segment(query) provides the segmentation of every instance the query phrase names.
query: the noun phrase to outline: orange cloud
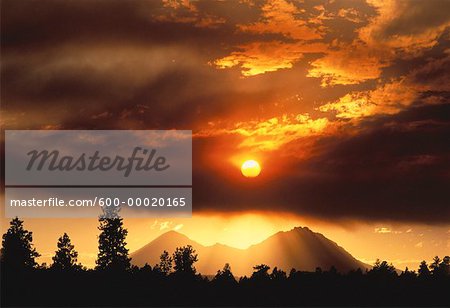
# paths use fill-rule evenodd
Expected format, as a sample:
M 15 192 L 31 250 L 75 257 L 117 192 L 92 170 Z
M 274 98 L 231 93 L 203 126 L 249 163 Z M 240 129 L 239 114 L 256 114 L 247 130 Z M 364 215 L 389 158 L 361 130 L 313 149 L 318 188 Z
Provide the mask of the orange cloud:
M 239 27 L 242 31 L 261 34 L 268 33 L 277 33 L 289 38 L 300 40 L 313 40 L 322 38 L 323 34 L 317 27 L 315 28 L 309 27 L 305 19 L 296 18 L 298 15 L 302 13 L 295 5 L 284 0 L 269 0 L 262 8 L 262 15 L 260 21 L 249 25 L 240 25 Z
M 405 76 L 394 79 L 387 83 L 383 84 L 372 90 L 366 91 L 357 91 L 351 92 L 338 99 L 337 101 L 328 103 L 317 108 L 323 112 L 336 112 L 336 118 L 352 119 L 356 119 L 379 114 L 395 114 L 409 106 L 418 98 L 421 93 L 428 91 L 447 91 L 450 80 L 448 74 L 440 73 L 441 68 L 448 67 L 450 60 L 450 53 L 448 50 L 445 57 L 441 59 L 431 59 L 424 65 L 413 70 Z M 432 95 L 425 100 L 428 103 L 434 103 Z
M 238 124 L 234 132 L 246 137 L 244 141 L 240 145 L 240 147 L 256 147 L 263 150 L 274 150 L 285 144 L 302 137 L 307 137 L 320 134 L 324 132 L 328 125 L 328 120 L 325 118 L 313 119 L 307 114 L 297 114 L 299 115 L 288 117 L 290 116 L 284 115 L 281 117 L 277 117 L 261 122 L 253 122 Z
M 375 233 L 379 233 L 383 234 L 387 233 L 391 233 L 393 231 L 389 228 L 385 227 L 379 227 L 374 229 Z
M 190 10 L 196 11 L 196 9 L 189 0 L 162 0 L 163 4 L 163 6 L 168 7 L 175 9 L 177 9 L 183 7 L 187 8 Z
M 256 120 L 244 122 L 236 123 L 230 127 L 226 128 L 213 127 L 212 129 L 202 131 L 194 136 L 199 137 L 217 135 L 234 134 L 243 137 L 243 141 L 237 146 L 240 148 L 251 148 L 265 151 L 270 150 L 275 150 L 292 141 L 304 137 L 308 137 L 322 134 L 326 132 L 329 127 L 329 122 L 327 118 L 312 119 L 306 112 L 305 114 L 289 115 L 283 115 L 278 117 L 274 117 L 263 121 Z
M 239 51 L 233 52 L 228 56 L 217 60 L 214 63 L 215 66 L 222 69 L 238 66 L 242 68 L 241 72 L 243 76 L 253 76 L 282 69 L 292 68 L 293 64 L 302 58 L 304 53 L 311 52 L 318 52 L 325 49 L 325 45 L 320 43 L 309 44 L 299 43 L 287 43 L 279 41 L 273 41 L 271 42 L 256 42 L 240 46 Z
M 441 2 L 401 1 L 368 0 L 369 4 L 377 10 L 378 15 L 370 19 L 368 25 L 357 30 L 358 38 L 354 40 L 352 44 L 340 45 L 335 46 L 331 45 L 325 56 L 314 61 L 308 73 L 308 77 L 322 78 L 322 87 L 338 85 L 345 85 L 356 84 L 379 77 L 383 68 L 399 57 L 415 57 L 437 44 L 439 38 L 450 25 L 450 19 L 447 14 L 442 14 Z M 358 23 L 358 12 L 353 9 L 340 9 L 336 15 Z
M 438 1 L 406 1 L 384 0 L 367 0 L 367 2 L 377 10 L 378 14 L 366 27 L 359 29 L 359 38 L 370 46 L 383 46 L 384 48 L 397 49 L 397 52 L 405 55 L 414 56 L 420 55 L 423 51 L 436 45 L 439 37 L 450 24 L 450 19 L 447 12 L 449 10 L 445 6 L 446 2 Z
M 369 80 L 379 78 L 382 68 L 388 65 L 387 61 L 383 60 L 387 53 L 376 49 L 369 49 L 361 43 L 354 43 L 351 45 L 332 46 L 333 49 L 328 50 L 327 54 L 323 57 L 316 60 L 311 63 L 312 68 L 308 72 L 308 77 L 322 78 L 321 86 L 324 87 L 338 85 L 344 85 L 357 84 Z
M 326 112 L 332 111 L 336 112 L 336 117 L 339 118 L 352 119 L 370 116 L 377 114 L 394 114 L 400 111 L 405 106 L 409 105 L 417 96 L 417 91 L 414 86 L 408 85 L 404 78 L 393 81 L 371 91 L 356 91 L 345 95 L 335 102 L 328 103 L 319 107 L 319 111 Z
M 270 41 L 259 41 L 237 46 L 238 51 L 233 52 L 228 56 L 214 61 L 215 66 L 222 69 L 237 66 L 242 68 L 241 72 L 243 76 L 253 76 L 282 69 L 291 68 L 295 62 L 301 59 L 304 53 L 321 52 L 326 49 L 324 44 L 310 41 L 322 39 L 324 30 L 320 27 L 309 27 L 306 17 L 301 18 L 297 17 L 304 12 L 291 3 L 284 0 L 270 0 L 261 8 L 262 12 L 260 20 L 254 23 L 238 25 L 238 29 L 243 32 L 258 34 L 281 34 L 287 41 L 276 40 Z
M 360 14 L 356 9 L 352 8 L 347 8 L 349 9 L 340 9 L 338 12 L 337 16 L 338 16 L 347 20 L 355 23 L 359 23 L 363 21 L 362 20 L 360 16 Z

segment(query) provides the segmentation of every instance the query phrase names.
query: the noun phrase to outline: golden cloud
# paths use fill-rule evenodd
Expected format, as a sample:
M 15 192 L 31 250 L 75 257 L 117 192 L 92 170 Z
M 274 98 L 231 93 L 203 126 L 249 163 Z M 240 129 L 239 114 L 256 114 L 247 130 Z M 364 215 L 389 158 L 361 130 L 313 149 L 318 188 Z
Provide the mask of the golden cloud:
M 325 45 L 320 43 L 309 44 L 299 43 L 287 43 L 279 41 L 272 41 L 270 42 L 256 42 L 241 46 L 239 51 L 232 52 L 229 56 L 216 60 L 213 64 L 218 68 L 223 69 L 238 66 L 242 68 L 241 72 L 243 76 L 253 76 L 264 73 L 276 71 L 281 69 L 292 68 L 293 64 L 302 58 L 304 53 L 309 52 L 318 52 L 325 49 Z
M 308 77 L 322 78 L 322 87 L 338 85 L 345 85 L 356 84 L 379 77 L 383 68 L 389 65 L 398 57 L 415 57 L 437 44 L 439 38 L 450 25 L 450 19 L 441 13 L 442 9 L 439 1 L 427 3 L 418 1 L 394 1 L 368 0 L 369 4 L 377 10 L 378 14 L 370 20 L 368 25 L 357 30 L 358 38 L 354 40 L 352 44 L 342 45 L 332 44 L 325 56 L 312 62 L 312 68 L 308 73 Z M 338 12 L 338 16 L 358 22 L 358 11 L 349 9 L 342 9 Z M 429 22 L 435 14 L 437 21 Z
M 243 32 L 258 34 L 280 34 L 288 40 L 286 41 L 277 40 L 269 41 L 259 41 L 237 46 L 238 51 L 233 52 L 228 56 L 217 60 L 213 62 L 216 67 L 221 69 L 239 66 L 242 68 L 241 72 L 243 76 L 253 76 L 282 69 L 291 68 L 295 62 L 301 59 L 304 53 L 313 52 L 322 52 L 326 49 L 325 44 L 309 41 L 323 39 L 323 29 L 320 27 L 309 27 L 305 16 L 303 19 L 297 17 L 304 12 L 293 4 L 283 0 L 269 0 L 262 8 L 261 19 L 255 23 L 238 25 L 238 29 Z
M 352 8 L 349 8 L 345 9 L 340 9 L 338 12 L 337 16 L 338 16 L 347 20 L 355 23 L 359 23 L 362 22 L 362 17 L 361 19 L 360 14 L 356 9 Z
M 327 118 L 312 119 L 308 113 L 292 115 L 286 114 L 278 117 L 274 117 L 263 121 L 256 120 L 236 123 L 229 127 L 219 127 L 213 123 L 209 123 L 212 127 L 208 130 L 204 130 L 196 134 L 195 137 L 215 136 L 219 135 L 232 134 L 243 137 L 243 141 L 237 146 L 240 148 L 251 148 L 265 151 L 270 150 L 275 150 L 288 143 L 299 138 L 308 137 L 324 134 L 329 127 L 329 122 Z
M 193 11 L 197 11 L 196 7 L 188 0 L 162 0 L 163 4 L 163 6 L 168 7 L 174 9 L 178 9 L 183 7 Z
M 390 228 L 384 227 L 379 227 L 374 229 L 375 233 L 379 233 L 383 234 L 390 233 L 392 232 Z
M 329 50 L 325 56 L 316 60 L 311 63 L 312 68 L 308 72 L 308 77 L 322 78 L 321 86 L 324 87 L 338 85 L 344 85 L 357 84 L 369 80 L 379 78 L 382 68 L 388 65 L 386 58 L 388 53 L 377 49 L 369 49 L 361 43 L 354 43 L 350 45 L 344 45 L 332 46 L 333 49 Z
M 393 81 L 371 91 L 355 91 L 347 94 L 335 102 L 328 103 L 319 107 L 320 111 L 324 112 L 335 111 L 337 118 L 352 119 L 361 118 L 378 114 L 394 114 L 400 111 L 403 107 L 408 105 L 416 98 L 418 93 L 415 87 L 406 83 L 404 78 Z
M 379 114 L 395 114 L 409 106 L 418 98 L 421 93 L 428 91 L 448 91 L 449 75 L 444 73 L 438 73 L 442 67 L 448 67 L 450 60 L 450 53 L 446 52 L 446 57 L 437 60 L 432 58 L 423 66 L 413 70 L 407 75 L 392 80 L 372 90 L 366 91 L 357 91 L 351 92 L 338 99 L 337 101 L 328 103 L 317 108 L 323 112 L 336 112 L 336 118 L 352 119 L 356 119 Z M 434 103 L 432 96 L 425 100 L 428 103 Z M 427 80 L 430 76 L 434 76 L 431 80 Z
M 269 0 L 262 8 L 261 21 L 247 25 L 239 25 L 239 29 L 246 32 L 262 34 L 269 33 L 275 34 L 276 33 L 284 35 L 286 37 L 299 40 L 314 40 L 322 38 L 323 34 L 317 27 L 315 28 L 309 27 L 305 19 L 296 18 L 298 15 L 303 13 L 295 5 L 284 0 Z

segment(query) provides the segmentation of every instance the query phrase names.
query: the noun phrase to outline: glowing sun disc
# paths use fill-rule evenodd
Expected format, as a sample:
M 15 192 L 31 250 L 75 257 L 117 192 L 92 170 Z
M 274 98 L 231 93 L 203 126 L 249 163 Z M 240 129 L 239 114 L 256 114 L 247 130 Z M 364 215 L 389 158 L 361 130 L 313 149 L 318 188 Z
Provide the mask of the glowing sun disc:
M 253 160 L 247 160 L 242 164 L 241 169 L 242 174 L 246 177 L 256 177 L 260 174 L 261 170 L 261 166 L 260 165 L 257 161 Z

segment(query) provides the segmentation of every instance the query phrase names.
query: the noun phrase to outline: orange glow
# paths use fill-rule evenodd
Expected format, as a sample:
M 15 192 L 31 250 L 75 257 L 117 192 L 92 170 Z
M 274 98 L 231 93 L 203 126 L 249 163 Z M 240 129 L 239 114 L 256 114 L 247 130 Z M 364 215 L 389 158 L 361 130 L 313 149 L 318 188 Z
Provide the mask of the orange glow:
M 447 236 L 439 237 L 443 234 L 450 234 L 449 226 L 441 226 L 432 231 L 429 226 L 417 224 L 361 223 L 349 220 L 342 221 L 338 224 L 332 224 L 308 217 L 301 217 L 287 213 L 273 212 L 250 212 L 222 214 L 212 212 L 196 214 L 191 218 L 156 219 L 148 218 L 123 220 L 129 232 L 127 240 L 130 253 L 135 251 L 169 230 L 175 230 L 203 245 L 208 246 L 219 243 L 240 249 L 245 249 L 252 245 L 259 243 L 279 231 L 287 231 L 298 226 L 306 226 L 336 242 L 361 261 L 371 264 L 377 258 L 391 260 L 398 268 L 402 269 L 406 266 L 414 270 L 422 259 L 429 260 L 435 255 L 445 255 L 450 247 L 450 241 Z M 98 238 L 97 219 L 25 219 L 25 227 L 33 232 L 33 239 L 38 252 L 42 255 L 37 261 L 50 263 L 55 250 L 57 238 L 64 232 L 68 232 L 79 254 L 79 261 L 90 268 L 94 267 L 97 254 Z M 1 232 L 5 232 L 9 225 L 9 220 L 1 216 Z M 208 263 L 208 256 L 201 255 L 200 263 Z M 237 270 L 240 264 L 231 258 L 233 262 L 233 269 Z M 429 244 L 430 239 L 436 240 L 436 243 Z M 244 268 L 250 272 L 252 268 Z
M 241 169 L 242 174 L 246 177 L 256 177 L 260 174 L 261 170 L 261 166 L 260 165 L 257 161 L 253 160 L 247 160 L 242 164 Z
M 237 121 L 224 122 L 202 130 L 195 135 L 195 137 L 202 137 L 226 135 L 232 134 L 242 137 L 242 141 L 236 146 L 239 148 L 245 148 L 247 153 L 249 150 L 258 151 L 269 151 L 276 150 L 290 142 L 302 138 L 327 134 L 332 129 L 329 121 L 326 117 L 312 118 L 309 113 L 298 113 L 296 114 L 284 114 L 265 119 L 254 119 L 236 122 Z M 233 160 L 233 163 L 240 165 L 243 160 L 240 154 L 238 160 Z

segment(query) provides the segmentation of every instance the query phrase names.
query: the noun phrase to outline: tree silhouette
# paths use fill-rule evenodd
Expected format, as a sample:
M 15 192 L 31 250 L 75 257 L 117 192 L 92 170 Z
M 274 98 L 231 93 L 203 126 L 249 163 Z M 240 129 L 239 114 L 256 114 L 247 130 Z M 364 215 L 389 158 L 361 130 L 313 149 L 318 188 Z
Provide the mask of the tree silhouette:
M 222 270 L 218 270 L 217 273 L 213 279 L 213 282 L 218 283 L 216 284 L 227 285 L 225 284 L 233 285 L 237 283 L 236 279 L 232 273 L 229 263 L 226 263 L 223 268 Z
M 450 258 L 449 256 L 445 256 L 439 266 L 440 270 L 440 271 L 442 274 L 447 276 L 450 275 Z
M 297 270 L 295 268 L 291 268 L 290 272 L 289 270 L 289 276 L 287 276 L 291 279 L 293 279 L 297 274 Z M 316 270 L 317 272 L 317 267 Z
M 430 275 L 430 271 L 428 267 L 427 262 L 424 260 L 420 263 L 418 271 L 419 277 L 428 277 Z
M 434 276 L 438 277 L 442 276 L 449 275 L 450 271 L 450 267 L 449 262 L 450 264 L 450 258 L 449 256 L 445 256 L 442 261 L 438 256 L 433 257 L 433 261 L 429 266 L 432 270 L 433 277 Z
M 191 245 L 181 247 L 177 247 L 173 254 L 174 268 L 175 272 L 181 274 L 195 274 L 196 270 L 193 264 L 198 261 L 198 256 L 195 251 Z
M 139 269 L 141 272 L 149 274 L 152 273 L 152 267 L 147 263 L 145 263 L 145 265 Z
M 369 275 L 377 277 L 384 277 L 397 276 L 397 274 L 393 265 L 388 263 L 387 261 L 382 261 L 382 262 L 378 259 L 377 259 L 374 264 L 373 268 L 368 272 Z
M 23 222 L 17 217 L 11 220 L 9 230 L 3 235 L 1 253 L 1 259 L 2 267 L 11 270 L 18 270 L 26 268 L 33 268 L 37 266 L 35 258 L 40 256 L 40 255 L 33 246 L 32 239 L 33 241 L 32 234 L 33 233 L 23 228 Z
M 332 265 L 329 270 L 324 273 L 326 273 L 332 275 L 337 275 L 338 273 L 337 268 L 333 265 Z M 388 273 L 392 268 L 393 273 L 394 272 L 395 274 L 395 269 L 392 265 L 392 264 L 389 266 L 386 261 L 385 263 L 387 268 Z M 383 262 L 382 265 L 383 267 Z
M 411 272 L 407 266 L 404 271 L 400 274 L 400 277 L 404 279 L 413 279 L 417 277 L 416 272 L 414 270 L 412 271 Z
M 160 260 L 159 264 L 155 267 L 155 269 L 165 275 L 169 275 L 171 272 L 172 268 L 172 264 L 173 260 L 169 254 L 165 249 L 162 254 L 160 256 Z
M 191 246 L 177 248 L 173 255 L 177 266 L 175 273 L 189 273 L 189 276 L 171 274 L 166 280 L 159 269 L 155 272 L 147 263 L 141 268 L 134 266 L 127 272 L 110 272 L 102 273 L 98 270 L 72 272 L 66 267 L 60 271 L 49 270 L 46 266 L 36 267 L 29 271 L 18 271 L 9 276 L 6 284 L 2 270 L 2 292 L 0 297 L 2 306 L 59 306 L 63 303 L 69 306 L 81 306 L 91 302 L 117 307 L 126 305 L 136 307 L 159 306 L 163 304 L 170 306 L 276 306 L 283 307 L 311 305 L 320 306 L 336 305 L 343 306 L 386 306 L 400 303 L 404 306 L 448 306 L 448 287 L 450 280 L 448 269 L 450 261 L 448 256 L 438 261 L 435 257 L 434 263 L 439 264 L 439 276 L 432 275 L 426 262 L 422 262 L 419 271 L 421 278 L 407 268 L 398 277 L 392 264 L 377 259 L 372 270 L 363 273 L 361 269 L 351 271 L 347 274 L 337 273 L 333 266 L 327 272 L 317 268 L 315 272 L 297 271 L 292 268 L 288 279 L 285 272 L 275 267 L 269 275 L 270 266 L 263 264 L 255 266 L 252 278 L 243 277 L 237 282 L 234 278 L 228 263 L 210 280 L 194 274 L 197 255 Z M 65 233 L 58 241 L 58 250 L 54 258 L 65 264 L 76 264 L 68 261 L 76 259 L 73 246 Z M 78 293 L 76 298 L 69 302 L 66 290 L 77 288 L 82 281 L 85 292 Z M 111 283 L 121 283 L 121 293 L 111 294 Z M 172 265 L 170 254 L 165 250 L 160 259 Z M 34 287 L 27 290 L 27 296 L 23 296 L 23 289 L 18 287 L 25 282 Z M 171 268 L 158 263 L 157 268 Z M 65 252 L 61 257 L 56 258 L 61 250 Z M 52 283 L 53 287 L 50 291 L 47 286 Z M 131 296 L 124 297 L 122 292 Z M 65 283 L 55 283 L 57 280 Z M 148 294 L 150 288 L 153 292 Z M 437 271 L 435 266 L 432 271 Z
M 258 280 L 270 279 L 268 272 L 270 268 L 268 265 L 264 264 L 260 264 L 253 267 L 254 271 L 252 274 L 251 279 Z
M 123 226 L 123 220 L 118 214 L 118 210 L 106 210 L 103 215 L 99 217 L 99 226 L 98 228 L 101 232 L 99 236 L 99 242 L 98 249 L 99 247 L 98 257 L 96 261 L 96 268 L 102 270 L 126 270 L 130 269 L 130 262 L 131 258 L 128 257 L 128 251 L 125 240 L 128 232 Z
M 277 268 L 278 267 L 274 267 L 271 274 L 270 275 L 270 279 L 277 281 L 282 281 L 286 279 L 287 277 L 286 272 L 282 270 Z
M 63 236 L 58 239 L 57 245 L 58 249 L 55 253 L 55 255 L 52 259 L 53 263 L 51 267 L 54 269 L 63 270 L 74 270 L 81 269 L 81 265 L 77 264 L 78 252 L 74 249 L 74 245 L 72 244 L 70 239 L 66 232 Z
M 432 271 L 431 271 L 433 275 L 438 275 L 439 273 L 439 265 L 441 261 L 439 257 L 437 256 L 436 255 L 433 259 L 433 261 L 429 266 Z

